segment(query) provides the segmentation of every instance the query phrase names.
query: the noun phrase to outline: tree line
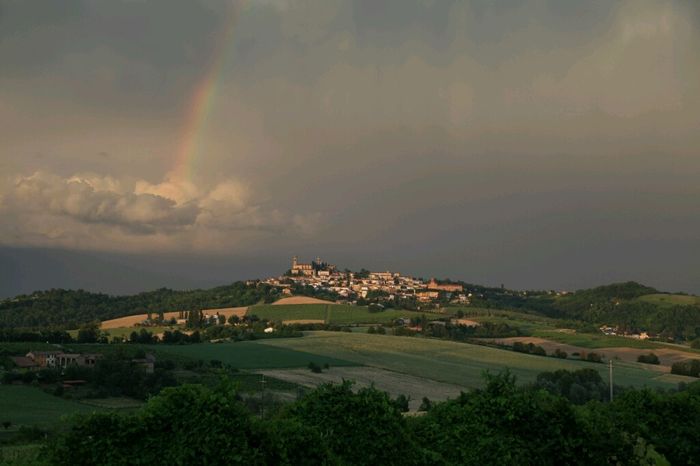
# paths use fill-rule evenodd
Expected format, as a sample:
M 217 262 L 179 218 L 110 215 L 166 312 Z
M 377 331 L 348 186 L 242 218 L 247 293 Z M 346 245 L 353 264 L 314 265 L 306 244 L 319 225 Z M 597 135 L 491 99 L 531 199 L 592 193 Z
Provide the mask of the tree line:
M 163 288 L 153 291 L 126 296 L 116 296 L 79 290 L 53 289 L 20 296 L 0 302 L 0 328 L 20 328 L 31 329 L 55 327 L 60 329 L 75 328 L 87 323 L 131 315 L 144 314 L 156 314 L 169 311 L 182 310 L 191 311 L 212 308 L 247 306 L 255 304 L 261 301 L 271 302 L 279 298 L 278 289 L 265 284 L 257 283 L 236 282 L 229 285 L 203 290 L 174 290 Z
M 351 382 L 323 385 L 264 419 L 248 411 L 234 385 L 224 380 L 212 389 L 197 384 L 165 389 L 135 415 L 101 413 L 84 416 L 45 448 L 45 456 L 52 465 L 90 464 L 128 465 L 133 464 L 275 464 L 286 465 L 309 464 L 461 465 L 517 464 L 521 465 L 598 464 L 642 465 L 648 464 L 693 464 L 700 456 L 700 442 L 696 442 L 700 424 L 700 382 L 678 391 L 626 390 L 610 402 L 603 402 L 605 386 L 593 370 L 579 374 L 560 371 L 539 377 L 535 384 L 520 386 L 509 373 L 487 374 L 485 387 L 465 393 L 450 401 L 434 403 L 424 400 L 424 416 L 403 416 L 407 399 L 395 399 L 373 387 L 353 389 Z

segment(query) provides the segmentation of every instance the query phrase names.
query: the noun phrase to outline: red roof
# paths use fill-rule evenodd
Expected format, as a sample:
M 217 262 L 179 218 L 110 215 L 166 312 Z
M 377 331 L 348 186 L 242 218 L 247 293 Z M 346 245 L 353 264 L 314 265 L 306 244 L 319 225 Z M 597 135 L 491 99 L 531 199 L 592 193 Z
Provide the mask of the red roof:
M 35 367 L 37 364 L 30 358 L 23 356 L 18 356 L 14 357 L 10 357 L 16 365 L 21 368 L 26 368 Z

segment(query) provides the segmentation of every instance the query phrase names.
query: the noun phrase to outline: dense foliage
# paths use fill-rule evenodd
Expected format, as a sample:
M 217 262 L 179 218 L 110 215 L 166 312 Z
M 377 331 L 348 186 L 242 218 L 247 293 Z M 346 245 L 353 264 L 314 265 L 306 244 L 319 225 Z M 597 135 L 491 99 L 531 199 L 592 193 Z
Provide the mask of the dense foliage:
M 603 380 L 598 371 L 591 369 L 582 369 L 575 371 L 559 370 L 552 372 L 545 372 L 538 375 L 533 387 L 543 389 L 552 394 L 564 397 L 572 403 L 577 404 L 583 404 L 591 400 L 602 401 L 609 399 L 609 385 Z M 616 391 L 620 390 L 619 386 Z
M 183 310 L 192 310 L 253 305 L 261 301 L 271 302 L 278 297 L 274 288 L 264 284 L 237 282 L 230 285 L 204 290 L 193 290 L 179 291 L 164 288 L 129 296 L 113 296 L 81 290 L 76 291 L 59 289 L 38 292 L 9 299 L 0 303 L 0 327 L 29 328 L 45 328 L 49 327 L 76 328 L 83 324 L 130 315 Z
M 493 464 L 544 465 L 573 464 L 693 464 L 700 456 L 697 433 L 700 429 L 700 384 L 694 384 L 679 392 L 660 393 L 647 390 L 628 390 L 609 403 L 594 401 L 576 405 L 560 394 L 567 387 L 586 386 L 591 400 L 597 400 L 599 383 L 592 374 L 556 374 L 542 377 L 536 386 L 517 386 L 513 377 L 507 374 L 487 375 L 486 388 L 462 394 L 455 400 L 432 404 L 424 416 L 402 416 L 401 404 L 374 388 L 352 390 L 350 383 L 323 385 L 268 420 L 249 414 L 235 389 L 228 382 L 214 388 L 190 385 L 165 390 L 136 415 L 94 414 L 81 419 L 46 450 L 50 464 L 64 465 L 83 464 L 286 464 L 489 465 Z
M 477 326 L 457 325 L 448 322 L 444 323 L 435 323 L 423 326 L 423 334 L 432 337 L 449 339 L 459 341 L 465 341 L 474 338 L 504 338 L 522 336 L 523 332 L 519 328 L 513 327 L 501 322 L 495 323 L 486 321 Z
M 638 362 L 649 364 L 659 365 L 660 361 L 657 355 L 653 353 L 650 353 L 646 355 L 639 355 L 637 359 Z
M 535 312 L 554 318 L 589 323 L 592 331 L 598 325 L 607 325 L 617 327 L 620 332 L 629 333 L 648 332 L 662 339 L 691 341 L 700 337 L 700 305 L 662 305 L 638 299 L 643 296 L 658 293 L 656 289 L 634 282 L 626 282 L 602 286 L 561 295 L 553 293 L 537 292 L 521 293 L 509 290 L 479 287 L 474 285 L 464 285 L 476 295 L 472 301 L 473 305 L 479 307 L 499 308 Z
M 693 359 L 689 360 L 677 362 L 672 365 L 671 371 L 673 374 L 684 375 L 694 377 L 700 377 L 700 359 Z

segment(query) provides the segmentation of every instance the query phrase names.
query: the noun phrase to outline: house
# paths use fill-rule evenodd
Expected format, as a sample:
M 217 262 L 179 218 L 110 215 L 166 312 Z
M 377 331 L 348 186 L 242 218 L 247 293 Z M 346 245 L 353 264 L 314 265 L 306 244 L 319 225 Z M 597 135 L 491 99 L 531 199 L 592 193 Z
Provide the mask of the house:
M 36 352 L 30 352 L 26 354 L 26 357 L 34 361 L 38 366 L 43 368 L 48 367 L 56 367 L 56 356 L 62 352 L 58 351 L 44 351 L 40 352 Z
M 103 356 L 100 354 L 81 354 L 59 353 L 56 357 L 56 365 L 63 368 L 67 367 L 71 365 L 76 365 L 82 367 L 95 367 L 97 360 Z
M 10 358 L 17 367 L 21 369 L 34 369 L 39 367 L 37 363 L 32 359 L 28 357 L 24 356 L 14 356 Z
M 431 302 L 431 301 L 439 298 L 439 292 L 437 291 L 427 290 L 429 291 L 421 291 L 416 293 L 417 299 L 422 302 Z
M 449 283 L 445 284 L 439 284 L 434 277 L 427 285 L 428 290 L 434 290 L 452 292 L 458 292 L 462 293 L 463 289 L 462 285 Z
M 64 368 L 70 365 L 75 365 L 83 367 L 94 367 L 98 359 L 102 358 L 102 354 L 80 354 L 66 353 L 57 351 L 55 352 L 29 352 L 25 357 L 30 359 L 38 366 L 43 368 L 50 367 L 48 368 L 59 367 Z
M 146 373 L 152 373 L 154 372 L 156 357 L 152 354 L 146 354 L 144 358 L 131 359 L 132 365 L 143 368 Z

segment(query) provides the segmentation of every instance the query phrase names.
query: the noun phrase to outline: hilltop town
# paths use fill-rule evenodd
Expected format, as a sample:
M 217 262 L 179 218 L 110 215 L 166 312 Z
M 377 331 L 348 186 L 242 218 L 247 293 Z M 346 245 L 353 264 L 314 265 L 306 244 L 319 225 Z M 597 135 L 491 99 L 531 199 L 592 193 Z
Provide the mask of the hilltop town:
M 281 289 L 284 294 L 292 294 L 292 288 L 296 286 L 308 286 L 318 291 L 331 293 L 346 301 L 356 302 L 371 298 L 381 298 L 392 301 L 414 301 L 418 303 L 429 304 L 450 303 L 469 304 L 473 294 L 465 290 L 462 284 L 448 282 L 442 283 L 433 278 L 429 281 L 389 271 L 375 272 L 363 269 L 359 272 L 353 272 L 347 269 L 342 270 L 318 257 L 310 263 L 301 263 L 297 256 L 293 256 L 289 270 L 283 276 L 267 278 L 263 282 Z

